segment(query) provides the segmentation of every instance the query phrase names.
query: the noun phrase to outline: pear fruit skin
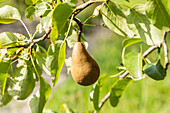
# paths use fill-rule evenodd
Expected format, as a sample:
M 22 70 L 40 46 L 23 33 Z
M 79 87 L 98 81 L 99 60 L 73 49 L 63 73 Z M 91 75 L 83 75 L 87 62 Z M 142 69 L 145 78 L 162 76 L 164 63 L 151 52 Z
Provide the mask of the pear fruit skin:
M 72 56 L 72 62 L 71 71 L 73 79 L 79 84 L 84 86 L 88 86 L 96 82 L 99 76 L 100 72 L 100 70 L 98 64 L 96 62 L 89 54 L 82 43 L 80 42 L 76 42 L 73 47 Z

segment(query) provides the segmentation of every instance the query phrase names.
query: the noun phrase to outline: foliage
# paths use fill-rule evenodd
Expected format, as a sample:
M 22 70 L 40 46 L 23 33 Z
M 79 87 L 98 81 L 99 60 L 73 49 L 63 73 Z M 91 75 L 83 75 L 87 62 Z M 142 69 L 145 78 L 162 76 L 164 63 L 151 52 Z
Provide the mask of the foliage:
M 1 106 L 8 104 L 14 96 L 19 100 L 24 100 L 31 94 L 38 83 L 41 85 L 36 95 L 31 96 L 29 103 L 32 113 L 42 113 L 44 106 L 48 99 L 51 93 L 51 87 L 42 75 L 42 71 L 49 75 L 54 87 L 57 83 L 66 57 L 66 46 L 72 47 L 72 46 L 77 40 L 86 43 L 82 33 L 82 26 L 99 26 L 107 28 L 124 37 L 122 56 L 122 66 L 117 74 L 111 75 L 107 75 L 105 74 L 100 76 L 97 82 L 94 86 L 90 95 L 94 106 L 94 110 L 86 112 L 98 112 L 109 98 L 111 106 L 116 107 L 119 102 L 121 97 L 129 85 L 132 81 L 144 79 L 147 75 L 155 80 L 164 80 L 169 63 L 168 58 L 168 53 L 166 41 L 166 37 L 170 30 L 170 21 L 169 4 L 168 0 L 149 0 L 143 4 L 136 4 L 133 6 L 127 5 L 126 2 L 132 2 L 129 0 L 124 0 L 125 4 L 123 3 L 112 0 L 103 0 L 83 1 L 82 5 L 77 5 L 77 0 L 66 0 L 61 2 L 60 0 L 25 0 L 25 2 L 28 6 L 25 11 L 25 17 L 30 19 L 31 23 L 35 17 L 40 17 L 40 22 L 37 27 L 35 33 L 44 31 L 45 35 L 35 40 L 35 35 L 31 34 L 22 20 L 19 11 L 14 6 L 6 5 L 0 8 L 0 23 L 5 24 L 9 24 L 18 21 L 22 23 L 28 33 L 28 37 L 21 35 L 23 34 L 6 32 L 0 34 L 0 67 L 0 82 L 1 86 L 0 101 Z M 78 14 L 92 4 L 96 4 L 97 3 L 101 4 L 95 8 L 92 16 L 88 17 L 86 21 L 82 22 L 77 17 Z M 141 48 L 139 52 L 127 52 L 127 48 L 134 44 L 138 43 L 142 42 L 150 46 L 145 52 Z M 102 99 L 101 104 L 99 101 L 100 94 L 102 91 L 102 87 L 112 78 L 118 79 L 112 83 L 109 93 Z M 158 49 L 157 55 L 159 56 L 161 47 L 164 49 L 164 57 L 160 57 L 156 63 L 152 63 L 147 57 L 150 53 L 156 49 Z M 85 24 L 88 19 L 97 17 L 97 16 L 101 15 L 104 23 L 99 25 Z M 45 38 L 49 40 L 50 44 L 47 51 L 37 43 L 45 40 Z M 72 113 L 73 111 L 67 105 L 63 104 L 60 109 L 60 112 L 67 112 Z M 16 62 L 17 63 L 15 71 L 11 66 Z M 161 64 L 160 60 L 164 60 L 164 65 Z M 143 45 L 138 45 L 139 47 Z M 70 68 L 69 64 L 68 68 Z

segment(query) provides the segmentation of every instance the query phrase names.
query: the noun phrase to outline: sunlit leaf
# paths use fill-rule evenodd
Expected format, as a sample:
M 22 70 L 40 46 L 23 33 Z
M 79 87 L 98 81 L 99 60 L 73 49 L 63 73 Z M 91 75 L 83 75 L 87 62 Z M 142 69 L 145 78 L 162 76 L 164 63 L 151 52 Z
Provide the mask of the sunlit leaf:
M 166 72 L 162 65 L 161 64 L 159 59 L 155 64 L 146 64 L 144 67 L 144 72 L 150 77 L 155 80 L 163 80 L 165 78 L 166 74 Z
M 124 56 L 124 63 L 123 63 L 125 67 L 129 72 L 133 78 L 133 79 L 138 80 L 143 78 L 142 69 L 142 54 L 141 53 L 137 53 L 131 52 L 127 54 Z
M 133 80 L 130 78 L 126 78 L 128 77 L 121 79 L 116 81 L 113 85 L 110 92 L 110 99 L 109 97 L 110 101 L 110 104 L 114 107 L 116 107 L 118 104 L 122 96 L 129 85 Z
M 52 28 L 52 18 L 48 16 L 46 17 L 41 18 L 40 22 L 44 30 L 47 31 Z
M 32 113 L 42 113 L 43 111 L 43 109 L 48 99 L 51 94 L 52 90 L 51 87 L 43 77 L 40 77 L 40 88 L 36 95 L 33 95 L 30 101 L 29 100 L 29 105 L 31 109 Z
M 93 102 L 93 105 L 96 111 L 97 110 L 98 112 L 99 108 L 99 97 L 100 91 L 102 88 L 104 84 L 109 78 L 109 76 L 105 74 L 103 75 L 101 75 L 98 80 L 96 84 L 94 86 L 90 94 L 90 98 Z
M 35 14 L 37 17 L 41 17 L 39 16 L 43 17 L 47 15 L 51 10 L 48 5 L 44 2 L 38 2 L 35 6 L 36 12 L 35 10 Z
M 46 66 L 50 71 L 54 77 L 55 77 L 53 81 L 54 85 L 57 83 L 61 72 L 61 70 L 63 66 L 65 60 L 66 50 L 66 42 L 62 43 L 64 42 L 62 40 L 58 40 L 57 42 L 56 40 L 55 46 L 54 48 L 51 44 L 49 47 L 46 60 Z
M 74 113 L 72 109 L 67 106 L 67 104 L 62 104 L 60 107 L 59 113 Z
M 59 79 L 60 74 L 65 61 L 66 53 L 66 43 L 64 40 L 64 44 L 63 42 L 61 46 L 60 46 L 58 58 L 58 67 L 56 71 L 55 77 L 53 81 L 54 85 L 56 85 Z
M 166 2 L 168 6 L 168 0 L 163 0 L 163 1 L 162 3 L 162 0 L 148 0 L 147 4 L 146 2 L 145 10 L 146 14 L 149 19 L 151 19 L 151 21 L 154 25 L 155 26 L 159 29 L 164 30 L 170 30 L 170 14 L 168 14 L 170 11 L 170 10 L 167 10 L 163 3 L 163 2 L 165 2 Z
M 37 0 L 25 0 L 25 3 L 28 5 L 32 5 L 36 3 L 37 2 L 39 1 Z
M 37 63 L 41 68 L 42 69 L 49 75 L 52 76 L 51 73 L 46 66 L 46 60 L 47 54 L 46 50 L 42 47 L 38 45 L 37 46 L 35 54 L 35 58 Z
M 35 81 L 33 76 L 34 72 L 32 68 L 29 64 L 28 62 L 27 65 L 24 65 L 20 67 L 15 70 L 14 75 L 15 79 L 19 82 L 18 83 L 14 85 L 13 89 L 11 89 L 9 93 L 11 94 L 9 95 L 17 96 L 18 101 L 19 100 L 23 100 L 27 98 L 32 92 L 35 86 Z M 31 62 L 30 63 L 31 65 Z
M 123 47 L 125 48 L 133 44 L 138 43 L 142 41 L 140 38 L 128 38 L 124 40 L 123 43 Z
M 0 34 L 0 47 L 11 47 L 15 46 L 24 45 L 28 43 L 26 42 L 22 41 L 24 42 L 21 41 L 27 37 L 24 37 L 23 35 L 16 33 L 4 32 Z
M 11 60 L 6 58 L 0 61 L 0 63 L 1 68 L 0 69 L 0 82 L 1 86 L 0 84 L 1 91 L 1 95 L 4 96 L 5 91 L 7 82 L 8 72 L 10 68 L 10 66 Z
M 127 21 L 128 24 L 130 29 L 135 33 L 136 37 L 140 37 L 142 41 L 148 44 L 148 45 L 152 45 L 156 44 L 159 45 L 162 39 L 162 37 L 164 32 L 158 29 L 150 23 L 150 22 L 144 13 L 144 11 L 145 5 L 141 4 L 143 5 L 139 4 L 141 5 L 135 5 L 135 6 L 128 10 Z
M 71 15 L 75 8 L 75 5 L 70 3 L 60 3 L 62 4 L 57 4 L 53 11 L 52 16 L 52 23 L 54 27 L 53 26 L 52 32 L 51 39 L 54 44 L 55 40 L 59 37 L 58 36 L 61 32 L 65 25 L 65 24 Z
M 11 6 L 7 5 L 6 5 L 0 8 L 0 23 L 7 24 L 9 24 L 15 22 L 19 20 L 21 20 L 21 16 L 18 10 L 15 8 Z
M 72 35 L 71 35 L 66 39 L 68 47 L 71 48 L 73 47 L 75 43 L 78 39 L 78 33 L 74 30 L 73 29 Z
M 101 8 L 100 12 L 102 15 L 104 22 L 108 27 L 108 28 L 121 35 L 126 36 L 132 37 L 134 35 L 132 31 L 128 28 L 126 21 L 126 15 L 124 10 L 118 5 L 112 2 L 107 3 L 109 4 L 103 3 L 103 4 Z

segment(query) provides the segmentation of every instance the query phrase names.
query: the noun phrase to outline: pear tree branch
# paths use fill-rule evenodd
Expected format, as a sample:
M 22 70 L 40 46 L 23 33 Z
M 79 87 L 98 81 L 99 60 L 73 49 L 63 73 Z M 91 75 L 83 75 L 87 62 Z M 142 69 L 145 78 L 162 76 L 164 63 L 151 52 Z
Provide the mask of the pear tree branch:
M 146 58 L 149 54 L 155 50 L 155 49 L 160 48 L 161 44 L 164 48 L 164 54 L 165 60 L 164 69 L 167 70 L 169 64 L 168 55 L 168 50 L 166 42 L 165 38 L 166 40 L 167 33 L 170 33 L 170 31 L 166 32 L 165 32 L 163 37 L 163 41 L 161 42 L 160 46 L 154 45 L 152 46 L 148 49 L 142 54 L 142 58 Z M 99 109 L 101 109 L 105 102 L 109 99 L 110 95 L 110 93 L 109 91 L 105 97 L 104 97 L 99 105 Z M 129 73 L 130 72 L 126 71 L 121 75 L 119 77 L 120 79 L 126 77 Z M 96 113 L 97 113 L 97 111 L 93 112 Z

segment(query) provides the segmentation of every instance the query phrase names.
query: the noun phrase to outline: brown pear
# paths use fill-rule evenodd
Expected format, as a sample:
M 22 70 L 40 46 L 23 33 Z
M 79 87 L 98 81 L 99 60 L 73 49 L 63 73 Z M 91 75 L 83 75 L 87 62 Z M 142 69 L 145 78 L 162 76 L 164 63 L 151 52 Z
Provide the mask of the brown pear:
M 92 84 L 96 82 L 99 76 L 100 72 L 100 70 L 98 64 L 96 62 L 89 54 L 82 43 L 80 42 L 76 42 L 73 47 L 72 56 L 72 62 L 71 71 L 73 79 L 79 84 L 85 86 L 91 85 Z

